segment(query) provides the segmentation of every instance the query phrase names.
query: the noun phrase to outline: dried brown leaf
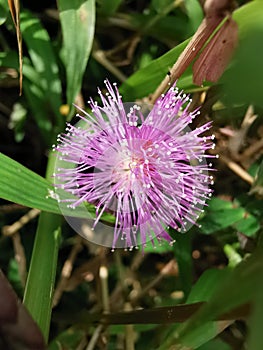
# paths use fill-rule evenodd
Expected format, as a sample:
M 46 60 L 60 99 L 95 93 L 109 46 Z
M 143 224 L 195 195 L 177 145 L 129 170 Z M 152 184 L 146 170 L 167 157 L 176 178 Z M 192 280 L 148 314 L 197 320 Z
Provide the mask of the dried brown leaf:
M 198 85 L 202 85 L 203 81 L 208 80 L 206 81 L 216 82 L 220 77 L 223 73 L 229 62 L 232 56 L 237 45 L 238 39 L 238 27 L 235 21 L 231 18 L 229 18 L 218 31 L 215 35 L 209 42 L 204 49 L 196 61 L 193 66 L 193 77 L 194 83 Z
M 36 349 L 41 350 L 47 349 L 46 348 L 43 336 L 37 325 L 25 307 L 21 304 L 11 286 L 0 269 L 0 341 L 0 346 L 5 343 L 5 349 L 22 350 L 20 349 L 34 350 Z
M 7 282 L 5 277 L 1 270 L 0 271 L 0 321 L 0 325 L 5 322 L 14 322 L 16 321 L 18 312 L 16 303 L 17 299 L 17 298 L 14 292 L 11 287 Z
M 22 93 L 23 74 L 22 70 L 23 66 L 23 62 L 22 45 L 22 37 L 20 27 L 20 1 L 18 0 L 8 0 L 8 3 L 11 14 L 16 30 L 17 41 L 18 45 L 19 63 L 19 76 L 20 74 L 19 82 L 20 88 L 19 95 L 23 94 Z

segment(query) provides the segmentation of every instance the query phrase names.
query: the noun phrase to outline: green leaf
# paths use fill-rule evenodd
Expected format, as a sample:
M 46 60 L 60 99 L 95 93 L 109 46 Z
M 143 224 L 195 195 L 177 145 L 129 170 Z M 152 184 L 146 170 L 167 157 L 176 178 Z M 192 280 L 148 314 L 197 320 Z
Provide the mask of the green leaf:
M 172 236 L 175 238 L 174 248 L 175 256 L 179 269 L 179 276 L 181 283 L 182 289 L 184 293 L 184 298 L 188 297 L 192 284 L 192 278 L 193 274 L 192 267 L 193 269 L 192 250 L 192 235 L 189 233 L 184 234 L 180 233 L 176 233 Z
M 204 301 L 208 301 L 211 297 L 216 289 L 229 274 L 229 270 L 225 269 L 223 270 L 211 269 L 204 272 L 193 287 L 190 293 L 186 303 L 189 304 Z M 213 338 L 220 332 L 219 322 L 212 321 L 204 324 L 199 328 L 195 331 L 191 333 L 187 340 L 187 345 L 193 349 L 195 349 L 202 345 L 206 343 Z M 164 343 L 160 348 L 160 350 L 164 350 L 168 349 L 170 345 L 174 342 L 173 337 L 176 337 L 176 334 L 178 327 L 176 327 L 172 334 Z M 178 350 L 184 349 L 178 345 Z
M 51 184 L 45 179 L 8 157 L 0 153 L 0 197 L 7 200 L 23 205 L 34 208 L 59 213 L 59 209 L 55 200 L 45 198 L 48 194 L 48 189 L 51 189 Z
M 263 10 L 262 1 L 253 1 L 248 4 L 243 6 L 235 13 L 233 18 L 239 23 L 240 43 L 234 58 L 233 63 L 225 73 L 221 80 L 226 98 L 226 102 L 233 104 L 254 104 L 262 107 L 263 73 L 262 61 L 263 59 L 263 48 L 262 44 L 263 28 Z
M 203 233 L 208 234 L 224 229 L 230 226 L 232 226 L 238 231 L 248 236 L 252 236 L 260 229 L 259 219 L 255 216 L 249 213 L 242 207 L 234 207 L 238 202 L 234 204 L 234 203 L 220 199 L 220 198 L 215 197 L 211 199 L 210 203 L 205 215 L 199 222 L 201 225 L 200 231 Z
M 198 348 L 197 350 L 232 350 L 232 347 L 226 343 L 219 339 L 214 339 L 212 340 Z
M 220 269 L 210 269 L 206 271 L 205 271 L 198 280 L 192 288 L 188 298 L 187 299 L 187 303 L 193 303 L 203 301 L 208 301 L 211 297 L 214 292 L 230 272 L 230 270 L 226 269 L 218 270 Z
M 39 76 L 39 83 L 44 93 L 46 103 L 57 118 L 57 125 L 62 126 L 63 122 L 59 109 L 62 103 L 61 95 L 62 91 L 59 75 L 59 71 L 56 59 L 48 32 L 43 27 L 38 19 L 32 16 L 30 12 L 24 10 L 21 14 L 21 30 L 23 39 L 27 45 L 28 51 L 34 67 Z M 45 118 L 49 118 L 48 112 Z
M 151 240 L 147 242 L 145 247 L 143 248 L 140 245 L 140 249 L 144 249 L 143 250 L 143 252 L 148 253 L 157 253 L 159 254 L 164 253 L 169 251 L 173 251 L 173 246 L 171 245 L 166 241 L 158 242 L 159 241 L 155 238 L 152 244 Z
M 97 2 L 99 3 L 99 5 L 98 10 L 100 14 L 104 16 L 108 16 L 112 15 L 116 12 L 122 1 L 123 0 L 113 0 L 109 1 L 101 0 Z
M 52 123 L 50 119 L 49 105 L 46 102 L 45 93 L 41 85 L 41 80 L 39 75 L 32 65 L 28 57 L 23 57 L 23 73 L 24 77 L 23 82 L 23 89 L 34 118 L 40 131 L 44 141 L 45 141 L 46 145 L 50 145 L 52 142 L 52 136 L 51 132 L 52 128 Z M 18 56 L 17 52 L 13 51 L 7 52 L 0 52 L 0 66 L 12 68 L 18 70 Z
M 241 220 L 244 216 L 245 210 L 242 208 L 233 208 L 229 209 L 224 209 L 213 211 L 208 210 L 204 218 L 199 221 L 201 227 L 200 229 L 202 233 L 209 234 L 221 230 L 230 226 Z
M 260 164 L 258 167 L 255 180 L 250 191 L 250 194 L 254 194 L 261 198 L 263 198 L 263 162 L 262 160 Z
M 58 253 L 61 237 L 61 216 L 46 212 L 42 212 L 39 217 L 38 225 L 27 279 L 26 284 L 23 302 L 26 306 L 31 315 L 38 325 L 41 330 L 46 341 L 48 341 L 52 309 L 53 294 L 57 268 Z M 50 179 L 54 171 L 54 165 L 55 159 L 50 153 L 46 173 L 46 178 Z
M 245 217 L 240 220 L 234 224 L 235 229 L 240 232 L 249 237 L 253 236 L 257 233 L 260 228 L 260 224 L 258 219 L 254 216 L 250 214 L 246 214 Z
M 251 350 L 262 350 L 263 348 L 262 326 L 263 318 L 263 299 L 262 295 L 263 283 L 263 270 L 262 270 L 260 275 L 256 276 L 258 277 L 258 281 L 256 287 L 256 294 L 254 299 L 253 310 L 252 314 L 249 320 L 249 327 L 250 331 L 248 345 L 248 349 Z
M 141 98 L 153 92 L 154 88 L 160 83 L 179 56 L 190 40 L 188 39 L 165 54 L 159 58 L 153 61 L 148 65 L 135 73 L 126 80 L 124 84 L 120 88 L 120 93 L 124 96 L 125 100 L 133 101 L 137 98 Z M 178 83 L 180 88 L 185 88 L 190 86 L 184 86 L 183 80 L 180 79 Z M 182 76 L 186 79 L 192 74 L 189 71 Z
M 93 41 L 95 24 L 95 0 L 70 0 L 72 1 L 64 0 L 58 0 L 58 5 L 63 37 L 63 49 L 62 53 L 67 77 L 67 102 L 70 106 L 74 101 L 76 96 L 79 92 L 81 88 L 82 80 L 90 53 Z
M 61 232 L 60 227 L 61 217 L 50 213 L 42 212 L 40 216 L 30 266 L 24 297 L 24 303 L 32 316 L 40 328 L 47 342 L 48 339 L 52 307 L 53 291 L 57 266 L 57 258 L 60 241 L 60 236 Z
M 64 205 L 59 206 L 57 200 L 53 199 L 54 195 L 54 187 L 52 183 L 28 169 L 22 165 L 8 157 L 0 153 L 0 198 L 19 204 L 44 211 L 50 212 L 56 214 L 61 214 L 63 210 L 63 215 L 72 217 L 91 218 L 95 218 L 95 209 L 92 204 L 86 203 L 82 206 L 78 207 L 78 210 L 73 210 Z M 103 220 L 110 223 L 115 222 L 115 217 L 107 213 L 101 216 Z M 60 198 L 67 198 L 71 195 L 61 190 L 59 193 Z
M 193 32 L 189 34 L 191 34 L 195 32 L 200 24 L 203 18 L 203 13 L 202 8 L 199 2 L 200 1 L 194 0 L 187 0 L 189 1 L 185 1 L 185 5 L 190 24 L 192 31 Z
M 237 307 L 253 300 L 258 291 L 256 287 L 258 283 L 259 276 L 262 276 L 263 270 L 262 248 L 258 248 L 256 252 L 250 257 L 241 263 L 221 282 L 221 281 L 209 300 L 194 316 L 177 330 L 177 338 L 176 343 L 180 344 L 189 345 L 192 340 L 194 335 L 200 333 L 205 325 L 219 316 Z
M 8 2 L 5 0 L 0 0 L 0 25 L 1 25 L 5 22 L 8 15 L 9 10 L 8 9 Z
M 70 328 L 68 329 L 67 329 L 61 333 L 49 344 L 48 349 L 49 350 L 61 350 L 62 348 L 69 349 L 77 349 L 84 337 L 86 337 L 86 332 L 85 334 L 84 330 L 80 330 L 75 328 Z

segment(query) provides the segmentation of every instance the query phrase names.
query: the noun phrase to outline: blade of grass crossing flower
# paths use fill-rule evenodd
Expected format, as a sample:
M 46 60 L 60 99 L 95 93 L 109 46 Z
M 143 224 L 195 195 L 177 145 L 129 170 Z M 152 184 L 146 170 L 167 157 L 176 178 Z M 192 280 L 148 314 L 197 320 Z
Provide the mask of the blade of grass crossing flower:
M 0 198 L 25 206 L 57 214 L 61 214 L 61 210 L 58 205 L 57 201 L 48 196 L 54 189 L 52 185 L 52 179 L 50 182 L 12 159 L 0 153 Z M 71 216 L 79 216 L 86 215 L 86 210 L 80 210 L 77 212 L 71 209 L 65 208 L 64 214 Z M 95 214 L 94 206 L 87 203 L 86 206 L 90 213 Z M 112 222 L 113 217 L 108 214 L 105 216 L 105 220 Z
M 24 297 L 24 303 L 42 331 L 46 340 L 48 340 L 52 307 L 53 292 L 57 266 L 57 262 L 61 231 L 60 227 L 61 221 L 61 217 L 52 213 L 41 212 L 39 220 L 34 245 Z M 51 152 L 48 163 L 47 174 L 47 180 L 52 176 L 55 158 Z
M 95 0 L 71 0 L 70 2 L 67 0 L 58 0 L 58 5 L 60 20 L 62 28 L 63 40 L 62 58 L 63 58 L 66 71 L 67 81 L 67 102 L 70 108 L 81 88 L 82 80 L 90 53 L 94 36 L 95 22 Z

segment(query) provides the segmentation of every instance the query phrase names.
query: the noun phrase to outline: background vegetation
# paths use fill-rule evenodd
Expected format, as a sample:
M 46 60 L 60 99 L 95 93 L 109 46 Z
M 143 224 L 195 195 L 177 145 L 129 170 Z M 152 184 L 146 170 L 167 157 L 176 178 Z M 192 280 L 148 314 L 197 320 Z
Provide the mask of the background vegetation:
M 213 132 L 216 136 L 216 152 L 220 157 L 213 162 L 216 169 L 214 194 L 200 222 L 201 228 L 194 227 L 186 234 L 172 233 L 176 240 L 175 245 L 148 246 L 143 254 L 141 250 L 128 252 L 118 250 L 113 253 L 80 238 L 62 219 L 56 202 L 46 198 L 48 190 L 52 190 L 52 156 L 49 151 L 58 133 L 64 131 L 66 120 L 70 121 L 74 114 L 73 102 L 83 107 L 90 96 L 96 96 L 98 86 L 102 88 L 105 77 L 118 83 L 125 102 L 145 98 L 153 92 L 170 70 L 189 39 L 196 31 L 204 16 L 201 5 L 197 0 L 127 0 L 65 0 L 38 2 L 22 0 L 20 13 L 23 54 L 23 94 L 19 96 L 19 65 L 16 30 L 6 0 L 0 0 L 0 194 L 0 223 L 2 230 L 0 241 L 0 266 L 18 295 L 22 299 L 43 333 L 50 350 L 65 349 L 135 349 L 263 350 L 263 340 L 261 332 L 263 320 L 263 247 L 262 239 L 263 184 L 263 1 L 237 1 L 233 17 L 239 28 L 239 44 L 233 59 L 218 83 L 206 83 L 201 87 L 193 85 L 191 66 L 178 81 L 179 87 L 192 94 L 194 105 L 202 105 L 197 124 L 213 119 Z M 22 349 L 23 338 L 21 344 L 11 349 Z

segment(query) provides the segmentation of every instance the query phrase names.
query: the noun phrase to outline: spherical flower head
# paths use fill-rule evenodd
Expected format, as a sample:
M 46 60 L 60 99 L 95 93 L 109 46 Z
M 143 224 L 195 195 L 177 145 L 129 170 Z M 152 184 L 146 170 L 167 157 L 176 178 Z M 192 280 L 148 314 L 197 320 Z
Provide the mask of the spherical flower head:
M 170 227 L 178 231 L 186 231 L 195 223 L 212 191 L 209 187 L 213 177 L 209 174 L 212 164 L 207 164 L 206 159 L 213 156 L 206 154 L 207 150 L 213 148 L 213 136 L 202 136 L 211 126 L 211 122 L 192 130 L 188 127 L 199 113 L 198 109 L 190 113 L 189 108 L 191 100 L 174 86 L 164 95 L 159 98 L 149 112 L 144 111 L 146 105 L 124 104 L 116 86 L 104 81 L 108 92 L 104 95 L 100 90 L 101 106 L 93 100 L 89 101 L 91 112 L 89 113 L 81 109 L 80 123 L 74 126 L 68 125 L 66 134 L 58 135 L 58 146 L 54 147 L 58 154 L 58 163 L 55 175 L 55 188 L 59 190 L 63 189 L 69 198 L 60 199 L 60 204 L 76 210 L 87 203 L 93 203 L 96 208 L 96 214 L 91 227 L 92 231 L 98 227 L 102 215 L 109 213 L 115 216 L 114 228 L 99 227 L 100 234 L 95 233 L 84 234 L 83 225 L 73 225 L 78 232 L 98 244 L 96 237 L 100 237 L 99 244 L 114 247 L 135 247 L 141 244 L 144 246 L 149 240 L 155 243 L 164 239 L 172 244 L 173 240 L 166 230 Z M 110 230 L 112 239 L 110 243 L 107 238 Z

